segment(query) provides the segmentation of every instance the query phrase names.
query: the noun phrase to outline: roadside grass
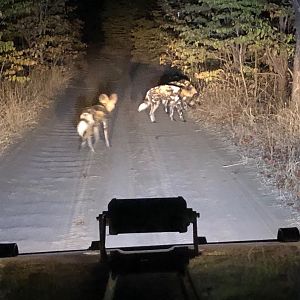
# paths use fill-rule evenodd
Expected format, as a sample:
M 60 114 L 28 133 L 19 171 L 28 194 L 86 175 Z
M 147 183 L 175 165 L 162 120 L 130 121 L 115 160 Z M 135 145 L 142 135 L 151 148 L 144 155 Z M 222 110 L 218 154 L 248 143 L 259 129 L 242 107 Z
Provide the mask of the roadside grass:
M 234 143 L 244 149 L 245 155 L 255 159 L 261 172 L 267 180 L 272 181 L 285 194 L 295 199 L 294 204 L 289 201 L 289 205 L 299 204 L 300 193 L 300 112 L 298 108 L 292 108 L 284 104 L 261 88 L 262 94 L 269 95 L 263 99 L 248 91 L 248 97 L 242 87 L 222 82 L 212 82 L 201 89 L 197 108 L 188 112 L 193 119 L 209 126 L 213 126 L 224 131 L 226 135 L 233 139 Z
M 54 98 L 66 85 L 70 79 L 73 72 L 58 67 L 54 67 L 48 70 L 36 70 L 32 72 L 30 79 L 27 83 L 12 82 L 6 81 L 0 83 L 0 154 L 3 154 L 7 147 L 23 136 L 25 132 L 37 125 L 38 121 L 41 117 L 43 109 L 49 106 L 54 99 Z
M 283 245 L 268 243 L 263 244 L 258 244 L 220 245 L 210 249 L 206 248 L 202 250 L 202 255 L 192 260 L 189 266 L 189 271 L 197 294 L 200 299 L 220 300 L 224 299 L 279 299 L 299 299 L 299 290 L 298 286 L 299 278 L 300 257 L 299 247 L 295 244 Z

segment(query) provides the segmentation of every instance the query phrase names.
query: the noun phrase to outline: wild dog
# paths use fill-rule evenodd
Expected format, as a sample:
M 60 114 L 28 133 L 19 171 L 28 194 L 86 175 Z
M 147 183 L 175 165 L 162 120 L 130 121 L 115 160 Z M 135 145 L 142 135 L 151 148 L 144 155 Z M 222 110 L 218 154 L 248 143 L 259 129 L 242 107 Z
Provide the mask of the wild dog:
M 99 104 L 88 107 L 83 110 L 80 116 L 80 119 L 77 126 L 77 131 L 82 140 L 81 147 L 83 147 L 87 142 L 89 147 L 91 151 L 95 152 L 92 141 L 92 137 L 94 136 L 95 142 L 99 142 L 99 128 L 102 124 L 106 146 L 110 148 L 110 144 L 108 132 L 108 121 L 110 114 L 115 108 L 118 98 L 117 94 L 114 93 L 109 96 L 105 94 L 101 94 L 99 97 Z
M 183 110 L 184 102 L 189 98 L 191 98 L 197 94 L 197 91 L 191 84 L 187 86 L 181 86 L 173 84 L 165 84 L 152 88 L 147 92 L 145 97 L 144 102 L 139 105 L 138 110 L 140 112 L 150 107 L 150 112 L 149 114 L 151 122 L 156 122 L 155 113 L 161 102 L 164 106 L 164 110 L 169 114 L 171 120 L 174 120 L 174 110 L 176 109 L 178 113 L 181 120 L 185 121 L 183 114 Z
M 195 89 L 191 82 L 185 79 L 181 79 L 177 81 L 172 81 L 167 84 L 172 85 L 174 85 L 180 87 L 186 88 L 190 90 L 191 90 Z M 184 110 L 187 110 L 189 106 L 190 107 L 195 107 L 196 102 L 194 97 L 183 97 L 182 100 L 182 105 Z M 198 94 L 196 91 L 196 95 Z

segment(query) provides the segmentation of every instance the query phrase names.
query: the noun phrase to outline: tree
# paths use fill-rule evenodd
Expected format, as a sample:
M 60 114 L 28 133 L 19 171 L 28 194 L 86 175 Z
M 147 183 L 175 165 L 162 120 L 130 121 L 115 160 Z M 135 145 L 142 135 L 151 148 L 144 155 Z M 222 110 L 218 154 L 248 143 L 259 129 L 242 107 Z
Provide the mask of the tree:
M 72 11 L 67 0 L 0 0 L 0 27 L 1 31 L 0 40 L 0 49 L 1 79 L 16 80 L 20 81 L 28 79 L 32 68 L 37 68 L 46 69 L 58 65 L 62 67 L 66 64 L 68 60 L 76 58 L 78 52 L 83 49 L 83 45 L 80 41 L 81 25 L 77 19 L 71 19 L 69 15 Z
M 274 0 L 253 1 L 245 0 L 232 1 L 228 0 L 208 0 L 179 2 L 171 0 L 160 1 L 161 9 L 164 13 L 164 23 L 161 27 L 163 31 L 168 33 L 169 40 L 165 58 L 166 63 L 171 62 L 190 74 L 221 69 L 224 74 L 231 74 L 243 84 L 246 101 L 250 97 L 257 99 L 258 84 L 269 88 L 264 95 L 271 94 L 271 98 L 279 100 L 278 103 L 286 103 L 289 95 L 289 89 L 288 85 L 290 81 L 289 62 L 293 56 L 294 46 L 294 37 L 292 19 L 292 8 L 289 2 L 285 0 L 278 1 Z M 264 84 L 258 81 L 264 79 Z

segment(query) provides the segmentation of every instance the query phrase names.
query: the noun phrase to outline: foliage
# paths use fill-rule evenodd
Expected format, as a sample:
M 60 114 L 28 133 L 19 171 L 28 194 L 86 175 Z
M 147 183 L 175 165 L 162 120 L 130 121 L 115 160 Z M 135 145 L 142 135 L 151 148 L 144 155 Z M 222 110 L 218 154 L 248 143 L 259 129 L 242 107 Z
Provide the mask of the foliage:
M 157 1 L 157 7 L 150 18 L 141 20 L 134 30 L 133 39 L 135 47 L 132 54 L 138 61 L 149 54 L 149 61 L 155 62 L 159 60 L 155 57 L 160 57 L 160 63 L 178 67 L 191 78 L 196 73 L 221 69 L 225 72 L 233 74 L 243 81 L 244 91 L 246 98 L 261 101 L 259 91 L 261 85 L 265 85 L 265 74 L 269 74 L 269 80 L 274 82 L 274 86 L 269 85 L 270 90 L 266 91 L 271 97 L 277 99 L 277 103 L 281 105 L 289 102 L 291 91 L 292 74 L 291 70 L 294 55 L 295 43 L 294 15 L 290 0 L 264 0 L 260 1 L 240 0 L 235 1 L 225 0 L 189 0 L 183 1 L 169 0 Z
M 157 21 L 142 18 L 136 22 L 136 25 L 132 31 L 132 36 L 134 43 L 133 49 L 132 49 L 131 53 L 133 57 L 133 61 L 143 63 L 154 63 L 159 64 L 159 55 L 156 53 L 162 53 L 166 46 L 163 42 L 164 37 L 163 32 L 160 31 Z M 147 40 L 147 43 L 144 41 Z
M 136 29 L 133 39 L 137 46 L 147 48 L 153 61 L 156 55 L 160 57 L 160 63 L 178 67 L 191 77 L 196 73 L 221 69 L 227 73 L 232 73 L 242 77 L 247 97 L 256 96 L 255 89 L 249 91 L 249 86 L 253 86 L 253 81 L 259 82 L 257 78 L 258 74 L 267 73 L 274 73 L 278 98 L 286 100 L 290 75 L 289 69 L 294 53 L 294 42 L 293 12 L 289 1 L 271 1 L 265 0 L 261 1 L 239 0 L 235 1 L 225 0 L 189 0 L 185 1 L 165 0 L 158 2 L 158 8 L 153 14 L 152 28 L 148 20 L 142 20 Z
M 0 62 L 1 66 L 0 75 L 2 80 L 21 81 L 28 80 L 32 68 L 39 68 L 46 69 L 58 65 L 63 66 L 71 59 L 75 59 L 79 51 L 83 49 L 83 45 L 80 41 L 80 35 L 81 25 L 78 20 L 73 21 L 68 17 L 72 12 L 73 8 L 69 6 L 67 0 L 40 0 L 36 1 L 32 0 L 2 0 L 0 3 L 0 28 L 2 33 L 0 37 Z
M 217 68 L 221 66 L 235 70 L 239 70 L 245 64 L 254 69 L 258 61 L 262 68 L 264 64 L 269 64 L 270 68 L 274 67 L 268 59 L 266 53 L 269 48 L 279 54 L 286 53 L 290 56 L 293 52 L 293 35 L 291 31 L 290 18 L 291 11 L 288 7 L 267 3 L 267 1 L 254 1 L 240 0 L 236 1 L 224 0 L 203 0 L 196 4 L 187 2 L 180 5 L 172 5 L 172 1 L 162 1 L 162 10 L 166 13 L 166 19 L 169 20 L 161 29 L 170 32 L 170 46 L 173 57 L 169 56 L 172 61 L 175 56 L 186 62 L 185 55 L 188 51 L 188 56 L 193 55 L 194 59 L 190 58 L 187 65 L 190 69 L 197 68 L 206 69 L 213 68 Z M 178 37 L 174 43 L 174 36 Z

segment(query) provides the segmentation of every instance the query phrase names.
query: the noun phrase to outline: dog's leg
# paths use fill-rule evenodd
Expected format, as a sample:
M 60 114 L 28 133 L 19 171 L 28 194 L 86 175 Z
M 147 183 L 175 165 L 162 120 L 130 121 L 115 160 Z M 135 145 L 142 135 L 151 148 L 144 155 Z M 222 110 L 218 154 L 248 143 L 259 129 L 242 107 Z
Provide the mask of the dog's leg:
M 95 152 L 92 142 L 92 136 L 89 136 L 87 139 L 88 145 L 92 152 Z
M 186 121 L 183 114 L 183 111 L 181 109 L 177 112 L 179 113 L 179 118 L 180 116 L 181 121 L 185 122 Z
M 182 103 L 178 103 L 176 106 L 177 111 L 181 120 L 181 121 L 185 122 L 185 119 L 183 114 L 183 110 Z
M 79 150 L 80 150 L 85 146 L 86 142 L 85 138 L 84 140 L 83 138 L 79 146 Z
M 169 105 L 168 100 L 163 100 L 162 102 L 164 106 L 164 109 L 167 114 L 169 113 L 169 108 L 168 110 Z
M 188 105 L 186 101 L 182 101 L 182 109 L 186 111 L 188 110 Z
M 169 115 L 171 120 L 174 121 L 175 121 L 174 116 L 174 106 L 171 102 L 169 109 Z
M 166 103 L 165 106 L 165 111 L 168 115 L 168 103 Z
M 181 104 L 183 110 L 187 110 L 188 109 L 187 98 L 188 97 L 184 97 L 180 100 Z
M 151 107 L 150 114 L 149 112 L 151 122 L 154 122 L 152 123 L 156 122 L 154 112 L 155 114 L 155 112 L 159 106 L 160 103 L 159 102 L 155 102 L 155 103 L 151 105 Z
M 103 129 L 104 133 L 105 141 L 107 147 L 110 147 L 110 145 L 108 133 L 108 122 L 106 121 L 101 122 L 103 123 Z
M 99 126 L 94 126 L 93 129 L 93 134 L 95 139 L 95 143 L 97 143 L 99 141 L 100 137 L 99 130 Z

